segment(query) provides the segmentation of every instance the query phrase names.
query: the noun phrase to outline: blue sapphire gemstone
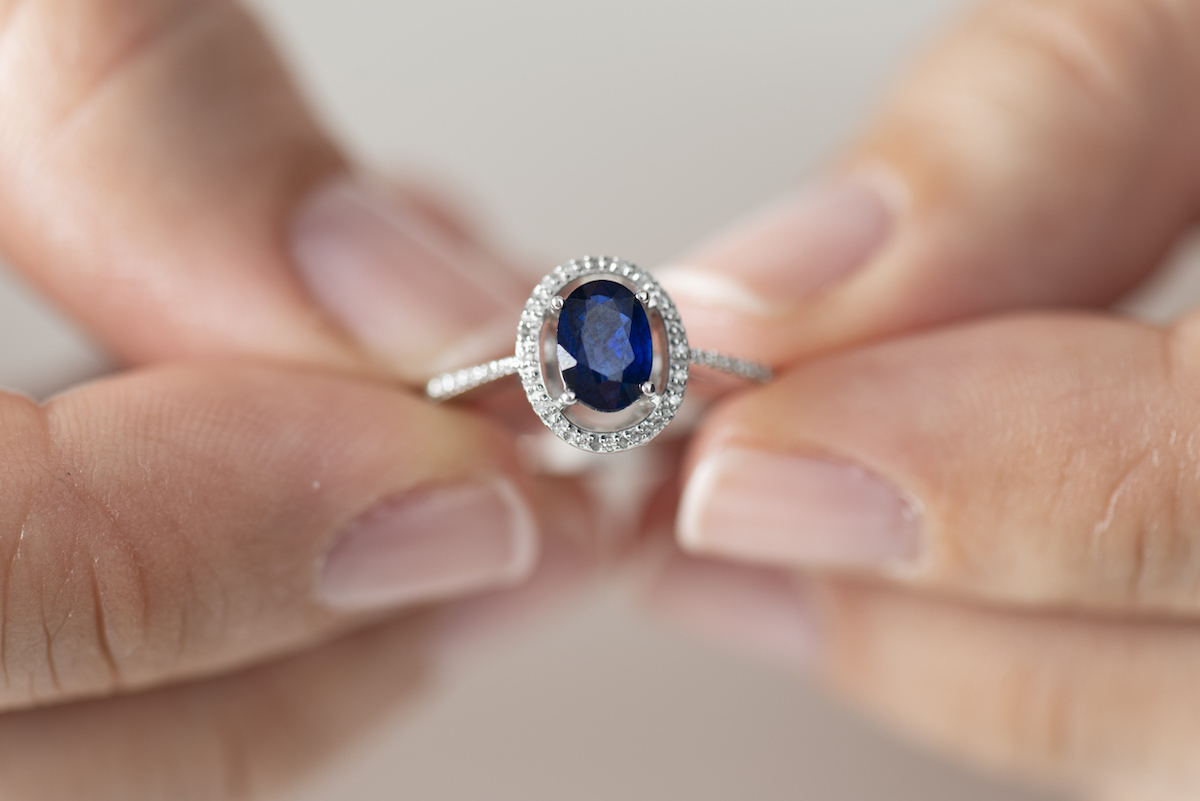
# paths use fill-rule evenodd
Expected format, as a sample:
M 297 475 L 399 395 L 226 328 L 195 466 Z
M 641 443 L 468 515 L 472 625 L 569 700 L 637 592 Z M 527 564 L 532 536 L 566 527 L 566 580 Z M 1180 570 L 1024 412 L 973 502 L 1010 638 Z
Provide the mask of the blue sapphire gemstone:
M 653 341 L 645 308 L 630 289 L 614 281 L 596 280 L 581 285 L 566 298 L 560 314 L 557 335 L 559 368 L 567 388 L 574 393 L 578 401 L 600 412 L 614 412 L 627 408 L 642 396 L 642 384 L 650 379 L 653 363 Z

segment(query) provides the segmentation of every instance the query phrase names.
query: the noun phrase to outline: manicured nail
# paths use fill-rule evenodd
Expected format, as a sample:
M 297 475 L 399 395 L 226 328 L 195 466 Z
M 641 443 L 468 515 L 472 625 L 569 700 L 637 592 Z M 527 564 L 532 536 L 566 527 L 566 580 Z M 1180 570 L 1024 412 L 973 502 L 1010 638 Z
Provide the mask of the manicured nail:
M 856 465 L 732 447 L 715 453 L 697 465 L 685 489 L 678 520 L 680 543 L 689 550 L 766 564 L 890 569 L 904 567 L 918 556 L 921 530 L 915 504 L 879 477 Z
M 297 211 L 291 235 L 293 257 L 300 277 L 315 300 L 369 349 L 389 360 L 404 377 L 424 379 L 431 373 L 492 357 L 511 344 L 513 329 L 527 290 L 513 272 L 435 224 L 417 207 L 365 180 L 339 178 L 319 188 Z
M 645 594 L 645 604 L 649 610 L 706 638 L 774 661 L 807 668 L 819 657 L 819 628 L 809 594 L 800 580 L 781 571 L 698 559 L 675 554 L 661 566 Z
M 905 194 L 899 179 L 881 168 L 871 168 L 831 178 L 799 194 L 777 201 L 721 235 L 675 266 L 660 271 L 659 277 L 673 295 L 684 297 L 693 303 L 755 316 L 776 314 L 839 284 L 865 266 L 887 241 Z
M 317 588 L 320 599 L 329 607 L 344 610 L 380 609 L 455 597 L 513 584 L 529 574 L 536 556 L 537 533 L 533 515 L 513 485 L 499 478 L 460 485 L 419 489 L 383 501 L 350 524 L 335 541 L 320 568 Z

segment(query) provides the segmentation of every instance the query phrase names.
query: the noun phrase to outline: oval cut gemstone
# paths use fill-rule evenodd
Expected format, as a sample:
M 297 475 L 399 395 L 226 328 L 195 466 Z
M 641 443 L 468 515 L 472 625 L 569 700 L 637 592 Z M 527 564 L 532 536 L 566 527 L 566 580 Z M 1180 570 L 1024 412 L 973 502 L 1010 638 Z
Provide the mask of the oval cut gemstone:
M 557 330 L 558 362 L 566 387 L 574 393 L 578 401 L 597 411 L 614 412 L 627 408 L 643 395 L 641 386 L 650 379 L 653 363 L 653 341 L 645 308 L 628 287 L 614 281 L 596 280 L 581 285 L 566 298 L 561 312 Z

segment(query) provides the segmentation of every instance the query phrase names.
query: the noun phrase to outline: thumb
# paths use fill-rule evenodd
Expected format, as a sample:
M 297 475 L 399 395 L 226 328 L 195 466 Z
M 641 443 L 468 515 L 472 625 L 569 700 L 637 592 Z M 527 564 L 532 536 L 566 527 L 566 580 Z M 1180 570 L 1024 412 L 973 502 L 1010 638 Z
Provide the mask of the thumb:
M 1200 213 L 1200 100 L 1193 89 L 1200 81 L 1200 5 L 1152 0 L 992 0 L 973 12 L 906 77 L 830 179 L 799 195 L 778 202 L 688 255 L 661 276 L 686 316 L 690 337 L 700 345 L 779 362 L 964 317 L 1015 307 L 1108 304 L 1131 288 L 1151 269 Z
M 73 391 L 39 407 L 18 396 L 0 395 L 0 617 L 0 709 L 135 688 L 232 669 L 321 642 L 386 610 L 468 594 L 521 580 L 533 565 L 537 529 L 505 438 L 467 414 L 436 408 L 384 386 L 285 368 L 211 364 L 134 372 Z

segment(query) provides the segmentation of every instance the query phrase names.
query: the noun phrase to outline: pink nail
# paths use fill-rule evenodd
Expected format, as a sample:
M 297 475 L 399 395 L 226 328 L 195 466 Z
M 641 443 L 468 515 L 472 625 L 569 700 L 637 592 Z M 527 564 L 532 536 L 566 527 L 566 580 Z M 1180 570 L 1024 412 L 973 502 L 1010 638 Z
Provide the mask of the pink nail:
M 896 177 L 880 168 L 857 171 L 827 180 L 802 193 L 771 204 L 713 240 L 678 265 L 662 270 L 659 276 L 671 292 L 699 304 L 757 316 L 775 314 L 839 284 L 864 267 L 888 239 L 898 207 L 903 204 L 904 190 Z
M 507 480 L 497 478 L 469 484 L 419 489 L 382 501 L 348 526 L 331 547 L 319 572 L 317 590 L 322 601 L 331 608 L 353 611 L 386 608 L 444 599 L 513 584 L 528 575 L 535 561 L 537 536 L 534 517 L 519 493 Z
M 292 249 L 298 273 L 316 301 L 369 349 L 389 360 L 404 377 L 422 380 L 433 372 L 495 356 L 511 345 L 516 320 L 528 289 L 514 273 L 466 242 L 455 240 L 416 209 L 379 187 L 351 178 L 340 178 L 318 189 L 298 210 L 292 230 Z
M 819 629 L 809 595 L 800 580 L 781 571 L 698 559 L 675 553 L 660 567 L 645 595 L 646 606 L 652 611 L 708 639 L 776 661 L 795 666 L 808 667 L 819 658 Z
M 901 567 L 915 559 L 920 547 L 920 527 L 914 504 L 879 477 L 858 466 L 789 455 L 729 447 L 708 457 L 696 467 L 685 489 L 678 520 L 680 543 L 692 551 L 762 563 L 813 566 L 885 568 Z

